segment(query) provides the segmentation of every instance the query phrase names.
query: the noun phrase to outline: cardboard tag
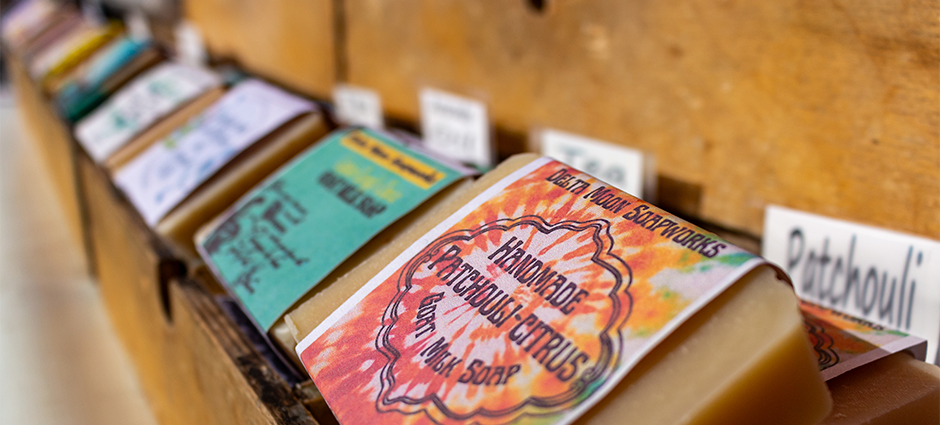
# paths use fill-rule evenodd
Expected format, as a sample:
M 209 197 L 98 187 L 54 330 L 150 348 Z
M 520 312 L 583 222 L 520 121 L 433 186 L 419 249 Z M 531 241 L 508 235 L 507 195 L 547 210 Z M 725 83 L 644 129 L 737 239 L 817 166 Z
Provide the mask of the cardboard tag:
M 333 98 L 337 116 L 339 120 L 347 125 L 368 127 L 374 129 L 381 129 L 385 126 L 380 97 L 377 92 L 365 88 L 343 84 L 339 84 L 334 87 Z
M 125 17 L 125 21 L 128 33 L 129 36 L 137 40 L 150 40 L 152 37 L 149 22 L 144 12 L 137 8 L 133 8 Z
M 136 78 L 116 93 L 87 117 L 78 122 L 75 128 L 76 139 L 96 162 L 102 162 L 142 131 L 183 104 L 195 98 L 206 91 L 221 84 L 220 78 L 208 69 L 192 67 L 174 62 L 162 62 Z
M 190 22 L 184 19 L 179 22 L 175 28 L 174 35 L 175 35 L 176 53 L 180 61 L 191 66 L 206 66 L 208 62 L 208 55 L 203 38 L 197 27 Z
M 490 187 L 413 244 L 344 303 L 297 345 L 297 353 L 340 423 L 458 423 L 509 423 L 524 417 L 537 417 L 541 423 L 570 423 L 602 399 L 652 349 L 692 315 L 764 260 L 729 244 L 637 198 L 608 187 L 604 182 L 545 157 L 526 165 Z
M 644 168 L 644 156 L 641 151 L 582 136 L 551 129 L 547 129 L 540 132 L 541 154 L 554 158 L 597 177 L 626 192 L 637 197 L 642 198 L 649 194 L 644 189 L 648 182 L 646 177 L 651 171 Z
M 421 122 L 422 134 L 426 146 L 433 151 L 461 162 L 483 167 L 491 167 L 495 161 L 486 106 L 481 102 L 426 87 L 420 91 Z
M 797 294 L 804 299 L 881 325 L 899 330 L 928 340 L 927 361 L 937 362 L 937 346 L 940 333 L 940 243 L 932 240 L 819 216 L 775 206 L 768 206 L 764 223 L 763 256 L 777 263 L 791 275 Z
M 356 129 L 336 131 L 242 199 L 205 236 L 200 235 L 197 247 L 201 256 L 261 329 L 267 331 L 288 308 L 379 232 L 461 177 L 460 173 L 426 156 L 419 154 L 376 132 Z
M 897 352 L 908 350 L 918 360 L 925 360 L 927 341 L 893 329 L 888 329 L 876 324 L 801 300 L 800 308 L 804 318 L 804 323 L 817 356 L 821 373 L 824 379 L 829 380 L 849 371 Z
M 312 103 L 257 80 L 246 80 L 232 89 L 211 107 L 165 139 L 153 145 L 115 173 L 115 183 L 121 187 L 148 224 L 153 226 L 202 183 L 237 155 L 255 142 L 296 116 L 316 108 Z

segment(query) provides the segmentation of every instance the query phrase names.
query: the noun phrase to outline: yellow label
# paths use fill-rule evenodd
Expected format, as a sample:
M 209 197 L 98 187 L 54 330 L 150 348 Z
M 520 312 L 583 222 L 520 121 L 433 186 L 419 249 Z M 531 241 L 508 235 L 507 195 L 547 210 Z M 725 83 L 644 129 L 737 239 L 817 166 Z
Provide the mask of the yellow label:
M 362 132 L 351 132 L 341 140 L 341 145 L 357 153 L 401 177 L 405 180 L 423 189 L 428 189 L 445 177 L 445 174 L 426 164 L 417 159 L 412 157 L 385 143 Z

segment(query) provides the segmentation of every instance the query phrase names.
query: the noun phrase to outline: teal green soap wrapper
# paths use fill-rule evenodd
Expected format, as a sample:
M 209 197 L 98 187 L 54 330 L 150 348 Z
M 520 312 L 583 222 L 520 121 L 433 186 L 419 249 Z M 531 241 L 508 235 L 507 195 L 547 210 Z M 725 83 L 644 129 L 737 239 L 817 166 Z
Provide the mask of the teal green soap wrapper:
M 348 129 L 330 134 L 236 203 L 197 244 L 200 254 L 220 281 L 237 300 L 260 328 L 268 331 L 287 309 L 378 233 L 443 189 L 463 177 L 463 173 L 428 156 L 411 150 L 384 134 L 363 129 Z

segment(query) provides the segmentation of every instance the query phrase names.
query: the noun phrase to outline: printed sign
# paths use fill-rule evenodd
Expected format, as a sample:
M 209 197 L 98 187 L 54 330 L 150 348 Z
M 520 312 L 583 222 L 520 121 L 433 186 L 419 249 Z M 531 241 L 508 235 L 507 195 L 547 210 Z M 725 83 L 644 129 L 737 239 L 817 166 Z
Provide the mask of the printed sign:
M 145 72 L 115 94 L 101 106 L 76 125 L 75 133 L 78 141 L 95 161 L 102 162 L 145 129 L 180 106 L 208 90 L 221 84 L 219 77 L 207 69 L 192 67 L 173 62 L 164 62 Z
M 201 255 L 219 279 L 239 301 L 262 329 L 268 330 L 287 309 L 375 235 L 461 176 L 458 172 L 428 157 L 409 150 L 391 139 L 367 130 L 346 130 L 333 133 L 258 189 L 241 200 L 221 223 L 197 244 Z
M 653 170 L 644 170 L 644 157 L 641 151 L 608 143 L 602 141 L 560 131 L 550 129 L 541 131 L 541 150 L 543 155 L 552 157 L 595 176 L 628 193 L 640 198 L 644 198 L 644 186 L 647 182 L 643 177 Z
M 797 294 L 804 299 L 888 327 L 894 328 L 928 340 L 927 360 L 937 362 L 937 346 L 940 333 L 940 243 L 923 238 L 911 236 L 773 206 L 768 206 L 764 226 L 763 256 L 781 265 L 792 277 Z
M 924 360 L 926 352 L 926 340 L 911 336 L 899 331 L 885 328 L 879 325 L 801 300 L 800 306 L 806 328 L 819 361 L 820 370 L 824 379 L 829 380 L 853 369 L 900 351 L 909 350 L 918 360 Z
M 523 167 L 491 187 L 415 243 L 332 314 L 297 346 L 297 353 L 340 423 L 410 423 L 422 419 L 439 423 L 508 423 L 525 415 L 546 423 L 570 423 L 606 395 L 638 361 L 679 325 L 748 271 L 766 262 L 651 205 L 558 162 L 543 157 Z
M 140 8 L 133 8 L 125 17 L 128 33 L 133 39 L 144 41 L 152 38 L 149 22 L 145 13 Z
M 384 126 L 384 120 L 381 105 L 381 101 L 379 95 L 375 91 L 359 87 L 341 84 L 334 87 L 333 94 L 334 102 L 337 116 L 340 121 L 349 125 L 358 126 L 363 126 L 375 129 L 382 129 Z
M 177 25 L 174 30 L 175 39 L 176 43 L 175 48 L 176 55 L 181 62 L 194 67 L 205 66 L 208 61 L 208 55 L 203 38 L 197 27 L 187 20 L 183 19 Z
M 257 80 L 247 80 L 232 89 L 215 104 L 199 116 L 190 121 L 167 138 L 145 150 L 115 174 L 115 183 L 121 187 L 149 225 L 153 226 L 202 183 L 238 154 L 261 138 L 295 117 L 314 108 L 312 103 Z
M 457 96 L 452 94 L 432 89 L 423 89 L 420 94 L 421 120 L 422 135 L 428 148 L 440 154 L 462 162 L 482 167 L 493 166 L 494 156 L 486 107 L 482 102 Z

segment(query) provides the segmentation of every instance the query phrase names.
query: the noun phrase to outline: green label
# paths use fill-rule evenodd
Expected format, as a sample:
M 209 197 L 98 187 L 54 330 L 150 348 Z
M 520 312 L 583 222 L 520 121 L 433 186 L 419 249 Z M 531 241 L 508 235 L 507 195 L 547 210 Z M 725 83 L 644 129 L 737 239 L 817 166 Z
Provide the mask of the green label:
M 240 301 L 259 326 L 268 330 L 289 307 L 380 231 L 459 178 L 459 172 L 375 132 L 356 129 L 335 132 L 243 199 L 229 212 L 229 216 L 199 242 L 199 251 L 216 275 Z

